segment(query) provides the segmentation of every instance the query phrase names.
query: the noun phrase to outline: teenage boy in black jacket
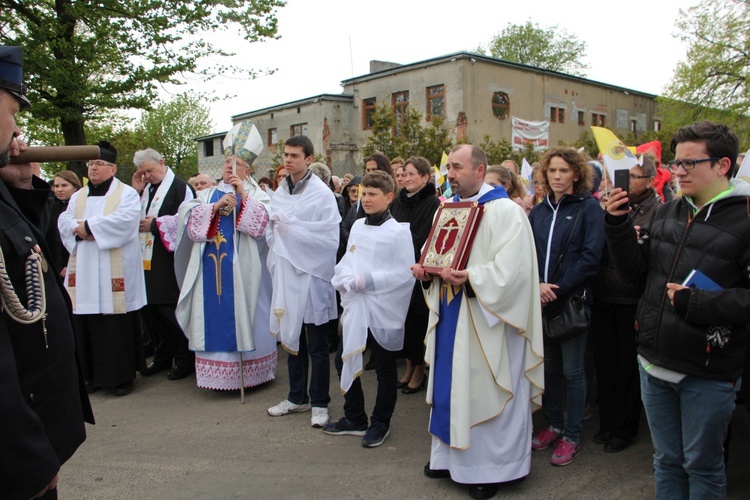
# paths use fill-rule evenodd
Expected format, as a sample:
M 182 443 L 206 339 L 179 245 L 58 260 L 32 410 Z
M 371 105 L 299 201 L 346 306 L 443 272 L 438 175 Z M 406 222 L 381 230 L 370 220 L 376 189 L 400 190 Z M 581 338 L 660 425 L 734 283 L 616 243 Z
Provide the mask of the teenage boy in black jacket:
M 638 305 L 636 320 L 642 396 L 655 449 L 654 461 L 656 498 L 725 498 L 726 478 L 723 457 L 723 444 L 734 407 L 735 383 L 742 371 L 750 319 L 750 187 L 744 181 L 731 179 L 739 149 L 738 137 L 724 125 L 703 121 L 679 129 L 670 146 L 676 157 L 669 167 L 677 175 L 683 196 L 660 207 L 654 216 L 648 240 L 639 246 L 634 228 L 628 221 L 627 193 L 615 188 L 610 196 L 605 221 L 607 242 L 615 263 L 625 276 L 646 280 L 645 291 Z M 682 284 L 693 270 L 699 271 L 718 284 L 722 290 L 708 291 L 704 285 L 686 286 Z

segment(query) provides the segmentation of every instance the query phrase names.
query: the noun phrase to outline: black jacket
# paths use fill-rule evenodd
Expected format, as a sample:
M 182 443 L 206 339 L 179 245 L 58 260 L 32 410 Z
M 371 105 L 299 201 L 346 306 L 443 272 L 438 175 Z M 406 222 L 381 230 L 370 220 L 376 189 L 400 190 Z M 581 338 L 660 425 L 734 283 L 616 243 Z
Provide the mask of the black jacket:
M 610 256 L 612 252 L 609 248 L 605 246 L 599 275 L 593 280 L 592 284 L 595 300 L 609 304 L 628 305 L 636 305 L 642 294 L 644 282 L 634 283 L 621 274 Z M 650 226 L 652 220 L 661 200 L 653 189 L 649 189 L 637 200 L 630 202 L 633 209 L 629 217 L 634 225 L 640 227 L 640 242 L 649 238 Z
M 650 236 L 643 244 L 638 245 L 632 224 L 609 215 L 606 219 L 606 236 L 614 261 L 623 274 L 633 280 L 645 280 L 645 291 L 639 302 L 636 315 L 640 355 L 655 365 L 686 374 L 708 379 L 734 381 L 741 375 L 750 320 L 750 200 L 750 186 L 739 182 L 731 195 L 708 204 L 695 213 L 689 200 L 681 198 L 658 207 L 651 225 Z M 674 308 L 668 300 L 666 283 L 681 283 L 693 269 L 698 269 L 721 286 L 724 290 L 713 292 L 692 288 L 676 293 Z
M 4 311 L 0 320 L 0 457 L 0 498 L 30 498 L 44 488 L 85 439 L 84 416 L 93 423 L 93 415 L 78 372 L 75 355 L 75 346 L 69 303 L 56 278 L 55 265 L 49 265 L 43 274 L 47 301 L 46 347 L 42 321 L 27 325 L 16 322 Z M 37 245 L 49 261 L 49 252 L 43 233 L 29 219 L 42 220 L 49 188 L 30 191 L 18 205 L 4 184 L 0 181 L 0 243 L 9 277 L 23 305 L 28 304 L 23 280 L 26 259 Z
M 407 189 L 401 189 L 391 204 L 390 209 L 392 216 L 399 222 L 408 222 L 411 230 L 415 254 L 415 262 L 419 261 L 422 249 L 431 229 L 435 213 L 440 205 L 440 199 L 436 196 L 435 185 L 429 181 L 422 189 L 409 198 Z

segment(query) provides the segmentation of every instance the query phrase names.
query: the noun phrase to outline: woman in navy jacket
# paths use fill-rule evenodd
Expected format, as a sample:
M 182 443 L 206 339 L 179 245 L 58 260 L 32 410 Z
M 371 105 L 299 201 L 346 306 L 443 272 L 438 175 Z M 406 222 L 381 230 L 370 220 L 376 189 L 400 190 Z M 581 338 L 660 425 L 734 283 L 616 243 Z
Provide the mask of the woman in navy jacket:
M 598 274 L 605 241 L 602 211 L 596 199 L 590 194 L 592 173 L 583 155 L 571 148 L 553 148 L 547 152 L 540 162 L 540 175 L 545 184 L 546 198 L 533 208 L 529 216 L 534 235 L 540 276 L 540 297 L 545 315 L 555 314 L 569 296 L 586 294 L 587 303 L 592 302 L 588 282 Z M 570 464 L 580 450 L 580 434 L 586 397 L 586 380 L 584 362 L 588 332 L 561 343 L 545 345 L 545 409 L 550 425 L 539 433 L 532 441 L 532 449 L 543 450 L 554 444 L 555 450 L 551 458 L 551 464 L 560 466 Z M 570 241 L 560 261 L 560 256 L 570 236 Z

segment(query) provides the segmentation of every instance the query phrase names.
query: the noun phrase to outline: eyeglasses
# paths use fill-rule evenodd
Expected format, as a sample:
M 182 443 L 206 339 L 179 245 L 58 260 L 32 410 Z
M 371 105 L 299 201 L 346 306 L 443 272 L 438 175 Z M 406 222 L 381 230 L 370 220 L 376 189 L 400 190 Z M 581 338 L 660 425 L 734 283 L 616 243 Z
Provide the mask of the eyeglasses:
M 629 174 L 629 178 L 632 179 L 647 179 L 652 177 L 654 176 L 646 175 L 641 175 L 633 174 Z
M 702 159 L 694 159 L 676 160 L 668 162 L 669 170 L 676 173 L 681 166 L 686 172 L 692 170 L 696 167 L 698 163 L 707 162 L 716 162 L 722 158 L 704 158 Z
M 100 160 L 95 160 L 97 161 L 90 161 L 86 163 L 87 167 L 96 167 L 115 166 L 112 163 Z

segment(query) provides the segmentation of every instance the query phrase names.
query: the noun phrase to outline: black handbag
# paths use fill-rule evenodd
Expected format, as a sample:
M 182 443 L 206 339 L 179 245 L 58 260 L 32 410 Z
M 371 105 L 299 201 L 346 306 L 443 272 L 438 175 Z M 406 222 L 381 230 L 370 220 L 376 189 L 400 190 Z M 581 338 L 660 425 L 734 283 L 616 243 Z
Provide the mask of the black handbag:
M 588 331 L 590 327 L 590 319 L 585 307 L 586 292 L 584 288 L 583 296 L 573 295 L 567 297 L 559 308 L 551 316 L 543 309 L 542 321 L 544 342 L 548 344 L 557 344 L 574 338 Z M 564 254 L 572 237 L 583 210 L 582 206 L 572 226 L 568 239 L 559 256 L 555 272 L 557 276 Z

